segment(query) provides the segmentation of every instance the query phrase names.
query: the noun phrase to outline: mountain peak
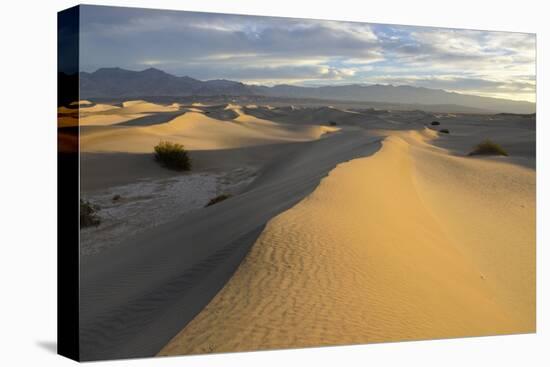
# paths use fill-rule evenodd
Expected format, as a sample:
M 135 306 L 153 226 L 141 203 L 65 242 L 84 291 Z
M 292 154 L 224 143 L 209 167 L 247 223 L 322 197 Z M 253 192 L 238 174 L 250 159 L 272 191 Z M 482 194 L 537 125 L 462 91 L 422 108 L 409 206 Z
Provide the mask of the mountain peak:
M 142 73 L 152 74 L 165 75 L 171 75 L 159 69 L 152 67 L 148 67 L 150 68 L 145 69 L 139 72 Z
M 94 73 L 110 72 L 117 71 L 128 71 L 130 70 L 123 69 L 119 67 L 101 67 L 103 68 L 98 68 Z
M 248 85 L 240 82 L 222 79 L 203 81 L 186 76 L 179 77 L 151 67 L 141 71 L 126 70 L 118 67 L 100 68 L 91 74 L 80 73 L 81 98 L 115 97 L 120 98 L 130 98 L 150 96 L 256 96 L 292 98 L 318 99 L 363 102 L 376 102 L 401 104 L 434 105 L 459 105 L 489 111 L 523 113 L 533 113 L 536 106 L 532 103 L 452 93 L 439 89 L 434 89 L 405 85 L 364 85 L 356 84 L 309 87 L 285 84 L 281 84 L 270 87 L 258 85 Z

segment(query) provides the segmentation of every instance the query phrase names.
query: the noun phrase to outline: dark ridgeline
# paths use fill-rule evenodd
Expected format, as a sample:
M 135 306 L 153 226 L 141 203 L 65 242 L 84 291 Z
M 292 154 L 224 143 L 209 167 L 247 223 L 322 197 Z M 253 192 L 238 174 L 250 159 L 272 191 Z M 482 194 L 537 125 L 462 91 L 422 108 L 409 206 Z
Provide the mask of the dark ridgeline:
M 340 101 L 374 102 L 404 104 L 435 105 L 452 105 L 468 107 L 474 109 L 480 109 L 486 112 L 531 113 L 535 112 L 535 103 L 516 101 L 460 94 L 446 91 L 413 86 L 371 85 L 361 85 L 357 84 L 334 86 L 307 87 L 288 85 L 276 85 L 272 87 L 257 85 L 249 85 L 239 82 L 227 80 L 214 80 L 202 81 L 186 76 L 179 77 L 154 68 L 150 68 L 142 71 L 132 71 L 119 68 L 102 68 L 92 73 L 80 72 L 80 88 L 81 98 L 88 99 L 166 97 L 209 96 L 246 96 L 312 99 Z
M 157 69 L 151 68 L 141 71 L 131 71 L 119 68 L 102 68 L 92 73 L 80 72 L 81 93 L 82 99 L 97 97 L 109 98 L 114 97 L 170 96 L 194 96 L 231 95 L 237 96 L 256 94 L 251 87 L 239 82 L 224 80 L 201 81 L 186 76 L 180 77 L 169 74 Z

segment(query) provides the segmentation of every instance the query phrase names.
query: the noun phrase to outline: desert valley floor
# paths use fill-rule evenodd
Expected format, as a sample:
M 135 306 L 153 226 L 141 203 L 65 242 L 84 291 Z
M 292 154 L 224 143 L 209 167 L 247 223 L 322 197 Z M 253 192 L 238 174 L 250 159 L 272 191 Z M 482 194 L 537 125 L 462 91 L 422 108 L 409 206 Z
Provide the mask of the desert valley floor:
M 535 119 L 534 115 L 495 114 L 458 114 L 326 106 L 225 103 L 155 103 L 139 100 L 116 103 L 82 101 L 78 107 L 59 109 L 61 126 L 80 124 L 80 173 L 81 197 L 99 206 L 100 226 L 81 229 L 81 352 L 84 360 L 270 349 L 533 332 L 535 328 Z M 168 170 L 153 160 L 153 147 L 162 140 L 180 143 L 188 150 L 194 167 L 186 173 Z M 468 156 L 473 146 L 488 138 L 505 148 L 509 156 Z M 210 199 L 224 193 L 230 198 L 205 208 Z

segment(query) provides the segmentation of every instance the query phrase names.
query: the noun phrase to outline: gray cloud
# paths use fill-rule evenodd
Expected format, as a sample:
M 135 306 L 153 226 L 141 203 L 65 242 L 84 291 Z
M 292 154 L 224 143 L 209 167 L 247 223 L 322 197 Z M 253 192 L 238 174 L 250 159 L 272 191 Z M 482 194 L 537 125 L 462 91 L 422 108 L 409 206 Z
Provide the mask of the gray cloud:
M 116 66 L 137 70 L 152 66 L 179 75 L 187 75 L 201 79 L 225 78 L 253 82 L 337 83 L 394 82 L 465 92 L 478 92 L 499 97 L 534 99 L 535 49 L 535 37 L 529 34 L 445 29 L 313 20 L 119 8 L 84 6 L 81 15 L 81 68 L 89 72 L 101 67 Z
M 312 58 L 312 60 L 353 57 L 367 60 L 379 56 L 376 52 L 379 48 L 376 37 L 367 26 L 362 26 L 359 30 L 352 26 L 346 26 L 347 23 L 289 20 L 284 19 L 212 15 L 211 17 L 194 13 L 181 13 L 165 15 L 157 14 L 133 18 L 121 17 L 118 22 L 110 16 L 107 22 L 95 13 L 88 18 L 83 12 L 82 33 L 84 67 L 91 69 L 105 63 L 116 64 L 135 64 L 135 60 L 156 60 L 170 64 L 177 60 L 183 65 L 194 62 L 213 61 L 215 56 L 232 55 L 250 55 L 246 61 L 250 63 L 265 63 L 278 57 L 284 57 L 287 61 Z

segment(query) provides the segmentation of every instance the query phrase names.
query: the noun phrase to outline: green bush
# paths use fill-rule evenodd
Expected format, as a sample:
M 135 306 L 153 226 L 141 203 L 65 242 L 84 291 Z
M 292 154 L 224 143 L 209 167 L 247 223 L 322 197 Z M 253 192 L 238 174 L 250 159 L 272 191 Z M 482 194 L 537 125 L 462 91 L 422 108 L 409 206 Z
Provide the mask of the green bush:
M 499 144 L 495 143 L 488 139 L 487 139 L 475 146 L 473 150 L 468 154 L 469 156 L 478 155 L 499 155 L 508 156 L 508 154 Z
M 215 204 L 225 200 L 231 197 L 231 195 L 229 194 L 222 194 L 213 198 L 207 203 L 205 207 L 207 207 Z
M 98 205 L 93 205 L 88 201 L 80 199 L 80 227 L 83 228 L 91 226 L 98 226 L 101 221 L 97 213 L 99 209 Z
M 154 147 L 154 153 L 155 159 L 161 164 L 166 167 L 170 169 L 177 170 L 191 170 L 191 161 L 187 151 L 184 149 L 183 145 L 166 141 L 161 141 L 158 145 Z

